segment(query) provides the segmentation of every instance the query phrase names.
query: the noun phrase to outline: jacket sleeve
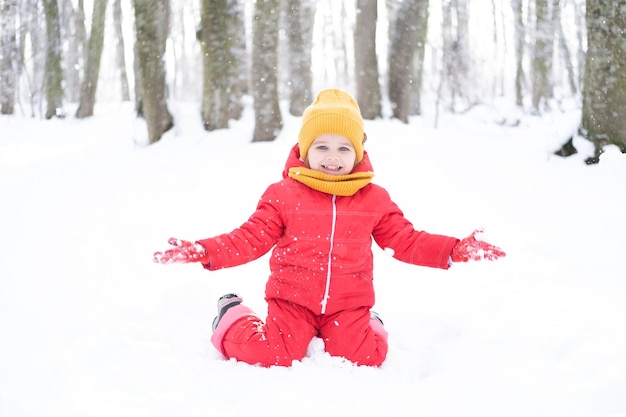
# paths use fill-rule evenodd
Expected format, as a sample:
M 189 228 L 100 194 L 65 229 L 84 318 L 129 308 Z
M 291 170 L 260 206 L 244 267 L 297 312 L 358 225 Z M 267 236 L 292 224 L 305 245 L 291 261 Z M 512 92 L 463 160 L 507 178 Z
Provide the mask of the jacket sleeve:
M 415 230 L 413 225 L 405 218 L 403 213 L 391 199 L 387 199 L 386 203 L 387 207 L 381 219 L 373 231 L 373 237 L 379 246 L 384 250 L 391 249 L 393 253 L 393 257 L 401 261 L 417 265 L 445 269 L 450 268 L 449 259 L 452 249 L 459 239 L 453 237 L 428 233 L 428 232 Z
M 259 258 L 268 252 L 276 243 L 283 232 L 283 221 L 278 205 L 278 199 L 274 198 L 271 185 L 260 199 L 255 211 L 243 225 L 229 233 L 198 241 L 205 249 L 209 255 L 209 264 L 205 265 L 205 269 L 214 270 L 237 266 Z

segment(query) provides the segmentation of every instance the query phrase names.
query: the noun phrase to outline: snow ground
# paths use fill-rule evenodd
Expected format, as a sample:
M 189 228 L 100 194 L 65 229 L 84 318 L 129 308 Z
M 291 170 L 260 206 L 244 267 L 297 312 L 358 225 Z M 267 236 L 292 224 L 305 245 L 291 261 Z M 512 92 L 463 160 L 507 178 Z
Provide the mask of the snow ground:
M 576 109 L 533 117 L 495 106 L 478 107 L 464 115 L 442 115 L 436 130 L 432 114 L 412 119 L 410 125 L 388 120 L 366 121 L 367 148 L 376 172 L 375 182 L 385 186 L 417 229 L 463 237 L 484 226 L 489 241 L 504 248 L 509 255 L 501 261 L 464 264 L 442 271 L 401 264 L 375 247 L 377 305 L 390 335 L 389 357 L 381 368 L 356 367 L 324 353 L 319 339 L 312 343 L 308 357 L 289 368 L 265 369 L 223 359 L 208 342 L 217 299 L 222 293 L 238 291 L 261 316 L 264 312 L 263 292 L 268 269 L 267 258 L 237 268 L 209 273 L 197 265 L 159 265 L 152 263 L 152 252 L 166 248 L 169 236 L 192 240 L 228 231 L 245 221 L 268 184 L 279 179 L 287 153 L 296 139 L 300 120 L 283 112 L 286 127 L 275 142 L 250 144 L 254 121 L 250 110 L 227 131 L 203 132 L 194 104 L 174 103 L 177 127 L 154 146 L 141 147 L 145 128 L 134 119 L 131 106 L 100 106 L 92 119 L 45 120 L 0 116 L 0 417 L 53 416 L 74 417 L 127 416 L 417 416 L 519 416 L 626 417 L 626 294 L 623 207 L 626 196 L 626 157 L 610 147 L 596 166 L 583 164 L 593 150 L 583 139 L 574 139 L 580 153 L 564 160 L 551 154 L 574 131 L 580 116 Z

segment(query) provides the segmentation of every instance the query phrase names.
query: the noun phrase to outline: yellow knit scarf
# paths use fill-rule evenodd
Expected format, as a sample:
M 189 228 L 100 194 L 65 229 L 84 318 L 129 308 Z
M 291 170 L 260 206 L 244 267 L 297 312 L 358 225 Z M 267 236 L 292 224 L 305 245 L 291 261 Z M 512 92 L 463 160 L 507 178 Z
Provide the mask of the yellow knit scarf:
M 291 167 L 288 173 L 289 177 L 310 187 L 318 191 L 339 196 L 352 196 L 359 190 L 371 182 L 374 172 L 357 172 L 345 175 L 334 176 L 323 173 L 319 171 L 303 167 Z

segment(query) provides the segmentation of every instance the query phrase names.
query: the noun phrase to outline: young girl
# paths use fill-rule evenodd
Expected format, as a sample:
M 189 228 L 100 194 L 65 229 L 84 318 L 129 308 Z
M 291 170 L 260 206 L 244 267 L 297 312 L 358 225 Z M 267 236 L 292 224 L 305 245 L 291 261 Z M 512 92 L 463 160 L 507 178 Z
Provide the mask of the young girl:
M 320 91 L 315 101 L 304 112 L 297 143 L 290 152 L 283 173 L 283 180 L 269 186 L 258 203 L 257 209 L 243 225 L 229 233 L 195 242 L 171 239 L 172 249 L 155 253 L 154 260 L 161 264 L 199 262 L 208 270 L 237 266 L 259 258 L 273 248 L 265 296 L 268 306 L 268 316 L 264 322 L 248 308 L 237 294 L 227 294 L 219 299 L 217 316 L 213 323 L 212 343 L 226 357 L 264 366 L 288 366 L 305 356 L 310 342 L 315 337 L 321 337 L 329 354 L 345 358 L 359 365 L 380 366 L 388 353 L 387 334 L 379 317 L 370 310 L 374 303 L 372 237 L 381 248 L 391 248 L 396 259 L 416 265 L 447 269 L 455 262 L 485 259 L 492 260 L 505 255 L 501 249 L 475 238 L 475 233 L 463 240 L 416 230 L 382 187 L 371 183 L 372 167 L 363 146 L 366 139 L 360 109 L 353 97 L 338 88 Z

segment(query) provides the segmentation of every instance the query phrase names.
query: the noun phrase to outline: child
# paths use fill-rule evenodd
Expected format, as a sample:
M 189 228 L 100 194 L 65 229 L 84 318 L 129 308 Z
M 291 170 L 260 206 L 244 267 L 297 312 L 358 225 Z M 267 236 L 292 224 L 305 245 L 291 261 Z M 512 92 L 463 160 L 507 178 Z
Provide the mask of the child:
M 381 248 L 391 248 L 395 258 L 412 264 L 447 269 L 454 262 L 484 259 L 492 260 L 505 255 L 501 249 L 474 238 L 476 233 L 462 240 L 415 230 L 383 188 L 371 183 L 373 172 L 368 156 L 363 147 L 366 137 L 358 104 L 347 92 L 337 89 L 328 89 L 320 92 L 315 101 L 304 112 L 297 143 L 288 156 L 282 180 L 269 186 L 259 201 L 256 211 L 242 226 L 229 233 L 193 243 L 172 238 L 168 241 L 175 248 L 155 253 L 154 261 L 162 264 L 198 262 L 210 271 L 247 263 L 262 256 L 273 248 L 265 297 L 269 308 L 265 323 L 245 305 L 237 294 L 228 294 L 219 299 L 217 316 L 213 323 L 212 343 L 225 357 L 263 366 L 288 366 L 305 356 L 310 342 L 315 337 L 321 337 L 329 354 L 345 358 L 359 365 L 380 366 L 386 357 L 388 336 L 379 317 L 369 309 L 374 305 L 372 237 Z

